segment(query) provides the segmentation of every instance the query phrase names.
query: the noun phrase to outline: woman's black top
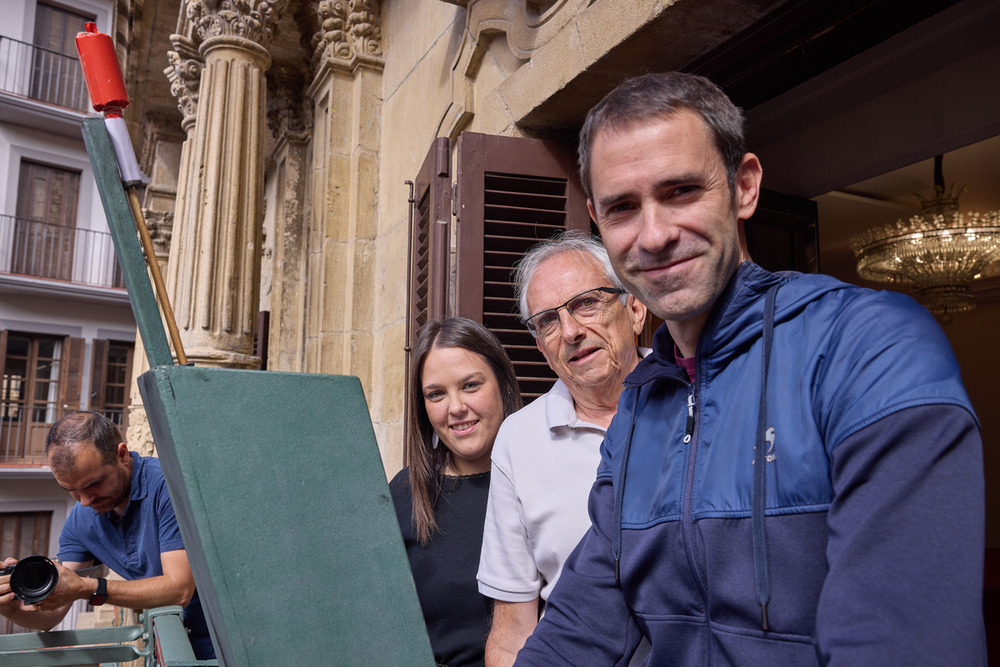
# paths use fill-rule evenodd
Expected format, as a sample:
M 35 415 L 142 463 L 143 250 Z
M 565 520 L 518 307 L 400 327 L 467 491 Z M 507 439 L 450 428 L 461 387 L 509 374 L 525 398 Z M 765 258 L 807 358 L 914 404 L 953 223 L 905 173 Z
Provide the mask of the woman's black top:
M 440 532 L 434 534 L 425 547 L 418 543 L 412 516 L 412 502 L 408 469 L 404 469 L 389 483 L 410 565 L 436 661 L 449 667 L 483 666 L 486 640 L 491 624 L 492 600 L 480 594 L 476 577 L 480 558 L 490 479 L 490 472 L 460 477 L 444 476 L 442 480 L 442 492 L 434 511 Z

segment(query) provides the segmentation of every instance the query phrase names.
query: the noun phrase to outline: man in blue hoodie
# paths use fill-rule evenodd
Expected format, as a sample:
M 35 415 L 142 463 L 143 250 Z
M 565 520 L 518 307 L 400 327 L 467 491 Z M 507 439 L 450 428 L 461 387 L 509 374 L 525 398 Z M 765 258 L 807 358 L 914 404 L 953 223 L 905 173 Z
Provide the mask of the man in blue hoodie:
M 590 111 L 580 136 L 580 167 L 591 210 L 620 280 L 665 323 L 655 335 L 653 352 L 630 374 L 602 448 L 602 460 L 590 498 L 591 528 L 568 560 L 538 627 L 518 656 L 517 665 L 623 665 L 642 636 L 653 645 L 648 665 L 985 664 L 985 639 L 981 611 L 984 534 L 984 486 L 979 428 L 946 337 L 928 313 L 906 296 L 854 287 L 825 276 L 767 272 L 750 262 L 741 225 L 755 211 L 762 175 L 759 159 L 745 150 L 742 114 L 716 85 L 695 75 L 666 73 L 628 79 Z

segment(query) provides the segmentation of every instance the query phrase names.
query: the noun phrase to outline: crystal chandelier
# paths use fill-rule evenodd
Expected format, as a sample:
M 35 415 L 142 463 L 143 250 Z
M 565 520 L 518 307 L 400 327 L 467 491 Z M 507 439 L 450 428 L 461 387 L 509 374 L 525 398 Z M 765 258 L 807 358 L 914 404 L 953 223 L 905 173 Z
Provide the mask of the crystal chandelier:
M 946 193 L 942 171 L 942 155 L 934 157 L 935 198 L 928 199 L 921 198 L 921 213 L 911 218 L 868 230 L 851 238 L 859 276 L 867 280 L 916 288 L 920 302 L 939 319 L 947 321 L 953 314 L 973 309 L 975 305 L 971 284 L 975 279 L 1000 274 L 1000 211 L 962 214 L 958 209 L 958 200 L 964 188 L 955 193 L 954 186 Z

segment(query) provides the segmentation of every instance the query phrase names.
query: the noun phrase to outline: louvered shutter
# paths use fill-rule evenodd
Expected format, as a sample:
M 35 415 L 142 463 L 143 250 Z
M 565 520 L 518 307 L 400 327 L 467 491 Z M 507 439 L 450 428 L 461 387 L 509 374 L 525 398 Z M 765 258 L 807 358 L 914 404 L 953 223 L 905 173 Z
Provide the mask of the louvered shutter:
M 407 302 L 407 323 L 404 374 L 405 372 L 404 415 L 409 412 L 411 351 L 418 331 L 428 320 L 445 318 L 448 313 L 448 288 L 451 203 L 450 158 L 451 142 L 446 136 L 435 139 L 414 181 L 411 205 L 411 225 L 409 233 Z
M 410 289 L 408 309 L 409 323 L 408 348 L 422 325 L 431 319 L 439 319 L 447 316 L 449 257 L 449 241 L 451 210 L 450 153 L 450 140 L 442 136 L 434 141 L 417 175 L 414 185 L 413 219 L 410 235 Z
M 459 136 L 457 154 L 457 191 L 456 314 L 480 321 L 498 336 L 513 361 L 523 398 L 527 402 L 548 390 L 556 376 L 549 368 L 531 336 L 519 319 L 510 270 L 530 247 L 564 229 L 591 230 L 585 196 L 576 175 L 575 155 L 571 148 L 557 142 L 465 132 Z
M 75 225 L 80 177 L 79 172 L 22 160 L 20 167 L 15 233 L 13 248 L 13 272 L 23 274 L 65 280 L 71 280 Z
M 84 352 L 84 338 L 66 337 L 63 342 L 63 354 L 61 362 L 61 370 L 59 384 L 59 402 L 57 409 L 59 417 L 79 409 L 82 387 L 82 383 Z
M 6 374 L 6 362 L 7 340 L 8 334 L 7 330 L 2 330 L 0 333 L 0 381 Z M 0 394 L 0 398 L 5 397 L 5 393 Z
M 93 360 L 91 374 L 89 407 L 91 411 L 102 413 L 104 408 L 109 341 L 96 339 L 92 343 Z

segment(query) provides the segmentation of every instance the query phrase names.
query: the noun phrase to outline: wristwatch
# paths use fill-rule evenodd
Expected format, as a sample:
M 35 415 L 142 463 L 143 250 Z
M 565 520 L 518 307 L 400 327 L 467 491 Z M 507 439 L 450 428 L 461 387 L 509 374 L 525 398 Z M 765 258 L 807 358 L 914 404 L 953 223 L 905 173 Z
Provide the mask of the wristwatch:
M 89 603 L 93 606 L 99 606 L 105 604 L 107 597 L 107 578 L 97 578 L 97 588 L 94 594 L 90 598 Z

